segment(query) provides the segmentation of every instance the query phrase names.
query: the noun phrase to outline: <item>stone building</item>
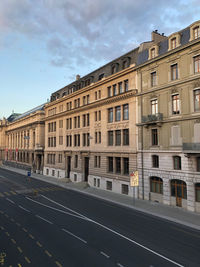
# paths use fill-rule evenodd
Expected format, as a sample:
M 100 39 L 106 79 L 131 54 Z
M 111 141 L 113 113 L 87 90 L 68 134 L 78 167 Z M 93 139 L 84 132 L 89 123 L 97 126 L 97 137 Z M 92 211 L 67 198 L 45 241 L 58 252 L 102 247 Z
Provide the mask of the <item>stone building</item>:
M 149 48 L 141 51 L 138 56 L 144 61 L 137 67 L 138 111 L 139 127 L 138 154 L 138 165 L 140 180 L 140 197 L 149 200 L 161 202 L 168 205 L 178 206 L 193 211 L 200 212 L 200 21 L 197 21 L 188 27 L 167 37 L 163 40 L 151 45 Z
M 1 148 L 1 158 L 4 162 L 4 164 L 10 165 L 15 167 L 24 168 L 32 168 L 33 172 L 42 173 L 43 167 L 44 140 L 44 104 L 37 107 L 20 115 L 15 116 L 11 115 L 7 120 L 5 119 L 1 121 L 0 126 L 0 134 L 2 133 L 0 146 Z

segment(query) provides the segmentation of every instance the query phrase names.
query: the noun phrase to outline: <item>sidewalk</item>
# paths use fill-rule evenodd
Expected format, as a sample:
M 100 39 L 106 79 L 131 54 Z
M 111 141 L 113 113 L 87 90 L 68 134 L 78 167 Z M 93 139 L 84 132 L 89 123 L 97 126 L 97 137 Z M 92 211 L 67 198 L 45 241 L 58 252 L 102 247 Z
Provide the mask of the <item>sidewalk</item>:
M 131 198 L 127 196 L 118 194 L 108 191 L 98 189 L 90 187 L 87 187 L 85 183 L 77 183 L 67 182 L 66 179 L 60 179 L 52 177 L 49 177 L 39 174 L 32 173 L 31 177 L 37 179 L 71 190 L 72 190 L 98 198 L 123 206 L 130 208 L 162 218 L 171 221 L 193 228 L 200 231 L 200 214 L 184 210 L 181 208 L 169 206 L 154 202 L 139 199 L 135 199 L 135 201 Z M 27 175 L 27 171 L 6 166 L 0 166 L 0 168 L 6 169 L 20 174 Z

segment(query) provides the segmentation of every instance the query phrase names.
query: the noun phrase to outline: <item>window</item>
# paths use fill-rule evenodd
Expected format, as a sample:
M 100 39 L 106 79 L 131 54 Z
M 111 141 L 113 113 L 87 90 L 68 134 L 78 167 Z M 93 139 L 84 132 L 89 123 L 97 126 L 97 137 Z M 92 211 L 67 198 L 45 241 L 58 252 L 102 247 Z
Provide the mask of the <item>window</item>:
M 95 100 L 97 100 L 97 90 L 95 93 Z
M 193 31 L 193 38 L 196 39 L 200 37 L 200 27 L 198 26 L 194 28 Z
M 121 119 L 121 106 L 117 106 L 116 108 L 115 106 L 115 121 L 120 121 Z
M 117 95 L 117 88 L 116 84 L 114 85 L 113 86 L 113 96 Z
M 111 68 L 111 74 L 113 74 L 117 72 L 117 69 L 116 65 L 113 65 Z
M 110 181 L 106 181 L 106 189 L 108 190 L 112 190 L 112 182 Z
M 113 157 L 108 157 L 108 172 L 113 172 Z
M 126 93 L 129 89 L 129 84 L 128 80 L 125 80 L 124 83 L 124 90 Z
M 68 118 L 67 120 L 66 118 L 66 129 L 72 129 L 72 118 Z
M 78 168 L 78 155 L 75 155 L 74 160 L 74 168 Z
M 113 131 L 108 131 L 108 145 L 111 146 L 113 145 Z
M 200 89 L 196 89 L 198 90 L 194 90 L 194 111 L 200 111 Z
M 94 167 L 96 168 L 100 168 L 101 166 L 101 157 L 99 156 L 94 156 Z
M 174 156 L 173 159 L 173 163 L 175 171 L 176 170 L 181 170 L 181 157 L 179 156 Z
M 109 108 L 108 111 L 108 121 L 109 123 L 113 122 L 113 108 Z
M 178 79 L 178 65 L 177 64 L 173 64 L 172 66 L 171 64 L 171 79 L 172 81 Z
M 100 74 L 98 79 L 99 81 L 104 78 L 104 73 Z
M 119 82 L 118 84 L 118 88 L 119 94 L 123 93 L 123 91 L 122 82 Z
M 176 47 L 177 45 L 176 38 L 172 38 L 171 41 L 171 49 L 177 48 Z
M 179 114 L 180 112 L 180 103 L 179 94 L 175 94 L 177 95 L 172 95 L 172 114 Z
M 185 182 L 180 180 L 171 180 L 171 196 L 178 197 L 176 196 L 181 197 L 184 199 L 187 199 L 187 187 Z
M 152 72 L 151 75 L 151 87 L 157 86 L 156 85 L 156 72 Z
M 62 163 L 62 154 L 59 154 L 58 157 L 58 163 Z
M 157 177 L 150 177 L 150 188 L 151 192 L 156 193 L 163 194 L 163 182 L 161 178 Z
M 117 146 L 121 145 L 121 130 L 116 130 L 115 133 L 115 145 Z
M 111 97 L 112 95 L 111 86 L 110 86 L 107 88 L 108 92 L 108 97 Z
M 129 129 L 123 129 L 123 145 L 129 145 Z
M 199 73 L 200 71 L 200 55 L 196 56 L 194 58 L 194 73 Z
M 155 48 L 152 48 L 151 51 L 151 59 L 153 59 L 155 57 L 156 53 Z
M 157 129 L 152 129 L 151 134 L 152 132 L 152 146 L 157 145 L 158 145 L 158 133 Z
M 115 159 L 115 163 L 116 173 L 122 174 L 121 173 L 121 158 L 120 157 L 116 157 Z
M 82 118 L 83 118 L 82 124 L 84 128 L 86 125 L 86 114 L 84 114 Z
M 123 163 L 124 175 L 129 175 L 129 158 L 123 158 Z
M 196 183 L 195 186 L 195 198 L 196 202 L 200 202 L 200 183 Z
M 158 100 L 157 99 L 153 99 L 152 101 L 151 99 L 151 114 L 154 115 L 158 113 Z
M 157 155 L 153 155 L 152 158 L 152 167 L 155 168 L 159 168 L 159 156 Z
M 121 187 L 121 193 L 127 195 L 128 195 L 129 191 L 129 186 L 125 184 L 122 184 Z
M 66 144 L 67 148 L 68 146 L 72 146 L 72 135 L 66 135 Z
M 130 105 L 126 104 L 124 105 L 123 106 L 123 120 L 128 120 L 129 118 L 129 106 Z
M 200 172 L 200 157 L 197 157 L 196 161 L 197 165 L 197 172 Z

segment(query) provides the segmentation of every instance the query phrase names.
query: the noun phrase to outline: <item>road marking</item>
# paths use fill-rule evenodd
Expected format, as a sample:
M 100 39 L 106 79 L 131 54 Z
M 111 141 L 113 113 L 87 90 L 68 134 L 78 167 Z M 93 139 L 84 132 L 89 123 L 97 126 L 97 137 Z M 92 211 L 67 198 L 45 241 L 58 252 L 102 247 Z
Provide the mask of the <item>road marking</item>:
M 70 232 L 65 229 L 62 229 L 63 231 L 76 238 L 84 243 L 86 243 L 88 242 L 83 239 Z
M 124 267 L 122 264 L 118 263 L 117 262 L 117 266 L 122 267 Z
M 16 248 L 19 250 L 20 254 L 21 253 L 23 252 L 21 248 L 19 247 Z
M 29 210 L 25 208 L 20 205 L 17 206 L 24 210 L 30 213 L 30 211 Z
M 20 264 L 18 264 L 18 267 L 22 267 L 22 265 Z
M 0 197 L 4 197 L 5 196 L 1 193 L 0 192 Z
M 15 221 L 13 218 L 9 219 L 13 222 Z
M 13 191 L 9 191 L 14 195 L 16 195 L 16 192 Z
M 42 247 L 42 244 L 41 243 L 37 241 L 36 244 L 40 247 Z
M 30 258 L 25 257 L 25 260 L 29 263 L 30 263 L 32 262 L 28 259 Z
M 13 239 L 10 240 L 15 244 L 16 244 L 16 241 Z
M 10 200 L 12 199 L 7 198 L 5 199 L 13 204 L 15 204 L 14 201 Z
M 35 237 L 33 235 L 29 234 L 29 236 L 31 239 L 35 239 Z
M 7 192 L 4 192 L 4 195 L 5 193 L 8 197 L 9 196 L 11 195 Z
M 10 235 L 7 231 L 6 234 L 7 236 L 11 236 Z
M 0 226 L 1 230 L 5 230 L 6 229 L 2 226 Z
M 28 232 L 28 230 L 24 228 L 23 229 L 22 227 L 23 231 Z
M 102 251 L 100 253 L 107 258 L 109 258 L 111 257 Z
M 53 257 L 52 256 L 46 249 L 45 252 L 49 257 Z
M 64 267 L 57 261 L 55 261 L 56 265 L 59 267 Z
M 35 216 L 46 222 L 50 224 L 54 224 L 52 222 L 38 215 Z
M 66 207 L 55 201 L 50 199 L 45 196 L 41 195 L 43 197 L 51 202 L 52 202 L 58 205 L 63 207 L 64 208 L 72 211 L 77 214 L 78 214 L 87 220 L 94 223 L 95 224 L 111 232 L 116 235 L 121 237 L 130 242 L 148 251 L 157 256 L 162 258 L 167 261 L 172 263 L 180 267 L 184 267 L 184 266 L 172 260 L 157 252 L 141 244 L 134 240 L 129 238 L 106 226 L 91 219 L 73 210 Z
M 22 225 L 20 223 L 16 222 L 16 225 L 20 227 Z

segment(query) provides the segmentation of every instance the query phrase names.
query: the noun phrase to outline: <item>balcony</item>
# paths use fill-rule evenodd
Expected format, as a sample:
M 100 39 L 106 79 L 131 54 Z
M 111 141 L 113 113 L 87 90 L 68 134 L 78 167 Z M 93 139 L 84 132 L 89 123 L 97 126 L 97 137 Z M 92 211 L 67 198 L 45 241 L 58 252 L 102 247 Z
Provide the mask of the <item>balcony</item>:
M 183 143 L 183 145 L 182 149 L 184 153 L 188 153 L 193 154 L 200 153 L 200 143 Z
M 150 114 L 146 116 L 142 116 L 142 123 L 148 124 L 157 123 L 163 121 L 163 113 L 158 113 L 156 114 Z

